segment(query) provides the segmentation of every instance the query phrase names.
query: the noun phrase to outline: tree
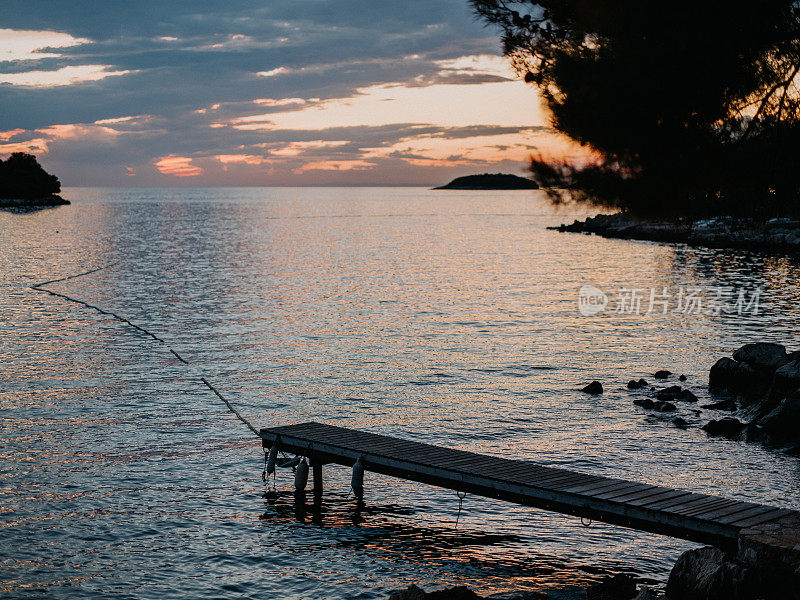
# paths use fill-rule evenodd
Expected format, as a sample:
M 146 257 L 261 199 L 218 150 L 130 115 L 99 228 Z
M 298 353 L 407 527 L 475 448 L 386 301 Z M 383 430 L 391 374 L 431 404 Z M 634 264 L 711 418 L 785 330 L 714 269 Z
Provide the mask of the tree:
M 35 156 L 20 152 L 12 153 L 6 161 L 0 160 L 0 198 L 34 200 L 46 198 L 60 192 L 61 187 L 58 178 L 54 175 L 48 174 L 39 164 Z
M 639 0 L 470 0 L 481 18 L 503 30 L 503 50 L 526 81 L 536 85 L 550 114 L 554 128 L 595 151 L 600 159 L 587 165 L 553 164 L 534 157 L 530 166 L 535 180 L 557 201 L 565 196 L 640 213 L 743 214 L 766 215 L 800 210 L 800 110 L 800 6 L 791 0 L 763 0 L 759 3 L 695 1 L 650 2 Z

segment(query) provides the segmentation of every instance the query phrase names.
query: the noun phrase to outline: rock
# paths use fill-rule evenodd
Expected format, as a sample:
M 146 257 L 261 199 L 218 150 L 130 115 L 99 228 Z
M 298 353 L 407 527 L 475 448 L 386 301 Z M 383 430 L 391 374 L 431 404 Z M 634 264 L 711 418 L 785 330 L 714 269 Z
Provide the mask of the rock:
M 774 409 L 757 422 L 767 434 L 783 438 L 791 437 L 800 438 L 800 390 L 797 390 L 785 399 Z
M 692 391 L 684 388 L 681 392 L 676 395 L 676 399 L 686 402 L 698 402 L 698 398 Z
M 671 570 L 665 591 L 669 600 L 755 600 L 762 597 L 758 592 L 757 578 L 752 570 L 740 564 L 717 548 L 707 546 L 687 551 L 680 556 Z
M 638 381 L 638 382 L 642 388 L 648 385 L 648 383 L 645 379 L 641 378 Z
M 736 418 L 726 417 L 719 420 L 712 420 L 702 427 L 709 435 L 716 436 L 733 437 L 739 434 L 746 426 Z
M 633 600 L 637 593 L 635 581 L 629 576 L 619 574 L 612 577 L 606 577 L 599 583 L 589 586 L 586 591 L 586 596 L 587 600 Z
M 726 357 L 718 360 L 712 367 L 709 374 L 709 387 L 723 389 L 749 396 L 766 394 L 769 387 L 771 376 L 768 372 L 754 368 L 747 363 L 741 363 Z
M 658 600 L 658 595 L 652 588 L 646 587 L 642 587 L 639 592 L 633 600 Z
M 428 593 L 415 585 L 411 585 L 410 587 L 404 590 L 395 591 L 389 596 L 389 600 L 483 600 L 482 598 L 464 586 L 459 586 L 442 590 L 435 591 Z
M 658 411 L 663 412 L 670 412 L 675 410 L 678 408 L 674 404 L 668 401 L 655 401 L 653 408 Z
M 775 371 L 772 383 L 771 395 L 779 397 L 800 388 L 800 361 L 796 360 L 785 364 L 780 367 Z
M 709 375 L 709 386 L 712 387 L 727 389 L 733 382 L 739 367 L 739 363 L 728 357 L 721 358 L 711 367 Z
M 652 409 L 654 406 L 654 401 L 648 398 L 644 398 L 642 399 L 637 399 L 632 402 L 636 405 L 648 409 Z
M 680 386 L 671 386 L 658 392 L 657 397 L 660 400 L 665 401 L 669 401 L 674 399 L 681 393 L 682 389 Z
M 389 596 L 389 600 L 426 600 L 427 595 L 424 591 L 415 585 L 411 585 L 410 587 L 404 590 L 399 590 L 394 592 Z
M 680 417 L 676 417 L 673 421 L 674 425 L 679 428 L 684 429 L 688 428 L 689 424 L 687 421 Z
M 458 586 L 452 588 L 430 592 L 425 596 L 425 600 L 482 600 L 482 598 L 472 591 L 463 586 Z
M 635 389 L 640 389 L 642 386 L 639 382 L 635 380 L 632 380 L 628 382 L 627 387 L 628 389 L 637 390 Z
M 679 381 L 683 382 L 687 381 L 687 376 L 684 374 L 683 374 L 679 376 Z
M 774 372 L 778 368 L 788 362 L 788 358 L 785 346 L 780 344 L 759 342 L 744 345 L 733 353 L 733 357 L 736 361 L 746 363 L 758 369 Z
M 722 401 L 701 406 L 701 408 L 706 409 L 722 410 L 727 411 L 732 411 L 736 409 L 736 405 L 734 400 L 730 399 L 727 399 Z
M 665 379 L 671 376 L 672 374 L 670 371 L 666 370 L 660 370 L 655 373 L 654 374 L 654 378 L 659 379 Z
M 598 381 L 595 380 L 583 388 L 582 389 L 583 392 L 594 395 L 602 394 L 604 390 L 602 384 Z

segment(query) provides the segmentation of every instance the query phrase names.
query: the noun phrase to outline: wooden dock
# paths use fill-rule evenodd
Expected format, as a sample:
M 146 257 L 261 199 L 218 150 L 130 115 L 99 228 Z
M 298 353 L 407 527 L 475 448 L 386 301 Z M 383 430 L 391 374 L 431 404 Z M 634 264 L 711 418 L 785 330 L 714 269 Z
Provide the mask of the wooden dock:
M 313 422 L 263 429 L 260 433 L 264 448 L 270 448 L 277 442 L 280 451 L 308 457 L 312 465 L 315 493 L 322 493 L 322 465 L 330 463 L 352 466 L 359 458 L 367 471 L 548 510 L 683 539 L 729 548 L 737 543 L 742 532 L 780 531 L 783 523 L 797 523 L 800 513 L 790 510 L 630 481 L 583 474 L 558 468 L 541 466 L 531 462 L 494 457 Z

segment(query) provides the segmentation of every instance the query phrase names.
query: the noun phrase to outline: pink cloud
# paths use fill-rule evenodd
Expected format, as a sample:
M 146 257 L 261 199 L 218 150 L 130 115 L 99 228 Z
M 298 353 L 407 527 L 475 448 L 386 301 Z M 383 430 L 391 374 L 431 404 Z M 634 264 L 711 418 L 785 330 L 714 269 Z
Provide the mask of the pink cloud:
M 172 154 L 160 158 L 154 163 L 159 172 L 163 174 L 178 177 L 192 177 L 201 175 L 204 172 L 202 168 L 191 164 L 191 158 L 187 157 L 183 157 Z

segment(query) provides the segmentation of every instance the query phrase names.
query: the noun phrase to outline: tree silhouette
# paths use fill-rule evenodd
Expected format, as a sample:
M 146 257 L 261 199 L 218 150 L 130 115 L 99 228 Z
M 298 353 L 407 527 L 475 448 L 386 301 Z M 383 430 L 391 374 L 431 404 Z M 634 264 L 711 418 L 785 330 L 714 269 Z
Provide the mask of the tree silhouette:
M 12 199 L 35 200 L 46 198 L 58 193 L 61 188 L 58 178 L 54 175 L 48 174 L 39 164 L 35 156 L 17 151 L 4 161 L 0 159 L 0 198 Z
M 470 0 L 483 20 L 502 28 L 504 52 L 527 82 L 537 85 L 556 129 L 596 151 L 601 159 L 586 165 L 553 164 L 534 157 L 531 167 L 536 182 L 549 188 L 555 201 L 566 196 L 637 212 L 769 214 L 799 210 L 800 170 L 795 167 L 800 156 L 800 87 L 800 9 L 794 0 L 763 0 L 757 3 L 696 1 L 648 2 L 629 0 Z

